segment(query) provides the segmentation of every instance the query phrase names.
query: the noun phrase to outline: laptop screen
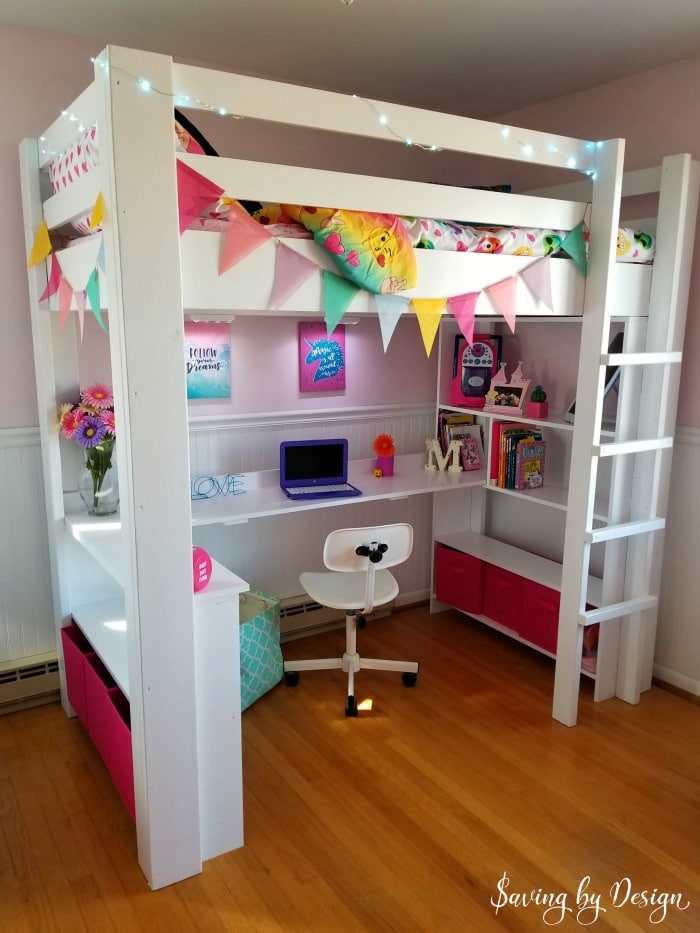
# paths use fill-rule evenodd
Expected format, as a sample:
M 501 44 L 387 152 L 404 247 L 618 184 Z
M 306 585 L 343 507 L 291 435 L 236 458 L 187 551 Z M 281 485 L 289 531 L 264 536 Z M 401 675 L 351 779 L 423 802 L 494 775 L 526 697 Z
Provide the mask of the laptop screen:
M 284 487 L 346 483 L 347 476 L 348 443 L 346 439 L 288 441 L 280 444 L 280 485 Z

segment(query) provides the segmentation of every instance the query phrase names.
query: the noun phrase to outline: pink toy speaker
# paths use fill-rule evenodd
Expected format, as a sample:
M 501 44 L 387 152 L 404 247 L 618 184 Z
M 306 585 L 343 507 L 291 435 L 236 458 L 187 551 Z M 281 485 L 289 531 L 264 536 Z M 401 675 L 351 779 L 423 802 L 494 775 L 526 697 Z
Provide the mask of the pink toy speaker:
M 208 553 L 202 548 L 197 546 L 193 546 L 193 574 L 194 592 L 197 593 L 204 589 L 210 581 L 212 572 L 212 561 Z

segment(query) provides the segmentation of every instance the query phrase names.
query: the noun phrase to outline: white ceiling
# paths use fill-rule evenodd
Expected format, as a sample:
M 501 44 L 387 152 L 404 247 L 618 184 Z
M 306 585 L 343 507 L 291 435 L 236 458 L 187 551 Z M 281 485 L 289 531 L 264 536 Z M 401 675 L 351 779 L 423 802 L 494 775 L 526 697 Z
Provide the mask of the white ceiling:
M 71 34 L 94 41 L 96 53 L 107 43 L 168 53 L 178 60 L 205 63 L 225 69 L 476 117 L 490 117 L 685 58 L 700 55 L 700 0 L 513 0 L 110 0 L 0 0 L 0 23 Z

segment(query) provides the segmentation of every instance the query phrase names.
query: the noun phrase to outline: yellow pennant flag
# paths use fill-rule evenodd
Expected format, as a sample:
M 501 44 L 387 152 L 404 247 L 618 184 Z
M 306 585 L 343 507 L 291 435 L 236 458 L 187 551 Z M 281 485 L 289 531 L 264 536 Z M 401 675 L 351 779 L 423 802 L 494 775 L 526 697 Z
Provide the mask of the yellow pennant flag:
M 446 306 L 447 299 L 419 299 L 413 298 L 411 302 L 414 308 L 418 321 L 426 351 L 426 355 L 430 355 L 443 312 Z
M 101 192 L 99 192 L 97 196 L 89 222 L 89 228 L 92 230 L 96 229 L 102 222 L 104 215 L 104 205 Z
M 45 220 L 42 220 L 41 224 L 35 236 L 27 265 L 28 268 L 36 265 L 47 257 L 52 251 L 48 228 Z

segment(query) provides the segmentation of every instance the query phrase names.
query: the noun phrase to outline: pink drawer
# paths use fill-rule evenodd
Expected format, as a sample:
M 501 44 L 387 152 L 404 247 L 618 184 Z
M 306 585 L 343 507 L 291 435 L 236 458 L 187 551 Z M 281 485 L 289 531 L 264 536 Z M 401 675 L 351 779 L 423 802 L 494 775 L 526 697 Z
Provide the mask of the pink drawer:
M 485 572 L 483 614 L 494 621 L 508 628 L 518 632 L 520 628 L 521 605 L 523 578 L 513 573 L 491 564 L 486 564 Z
M 437 600 L 464 612 L 479 615 L 483 612 L 484 562 L 479 559 L 438 543 L 435 547 L 434 562 L 434 571 L 435 593 Z
M 88 729 L 88 707 L 86 699 L 85 678 L 86 658 L 95 656 L 90 644 L 76 624 L 73 623 L 61 629 L 61 635 L 65 670 L 66 686 L 68 699 L 76 714 L 86 729 Z
M 106 764 L 119 794 L 132 820 L 135 821 L 135 807 L 131 735 L 129 702 L 117 686 L 107 691 L 111 706 L 111 714 L 108 718 L 109 741 L 109 751 L 105 759 Z
M 519 632 L 520 636 L 529 642 L 551 653 L 556 654 L 557 645 L 560 593 L 557 591 L 526 579 L 522 583 L 522 607 Z
M 99 658 L 94 655 L 86 666 L 85 684 L 86 688 L 86 699 L 89 711 L 89 735 L 103 760 L 130 815 L 134 820 L 133 766 L 128 702 Z

